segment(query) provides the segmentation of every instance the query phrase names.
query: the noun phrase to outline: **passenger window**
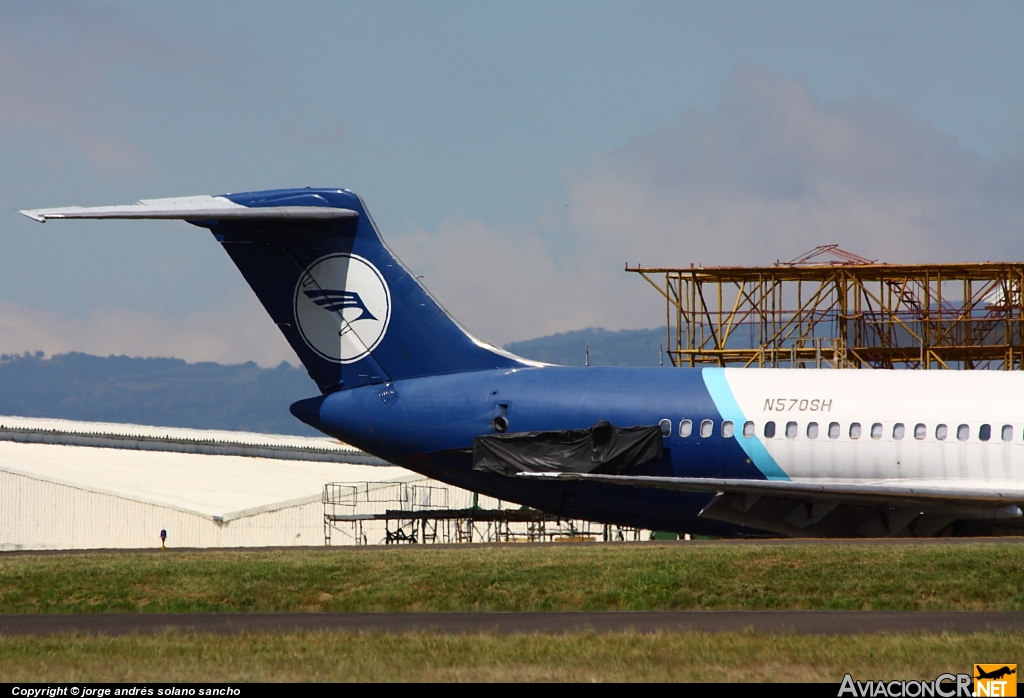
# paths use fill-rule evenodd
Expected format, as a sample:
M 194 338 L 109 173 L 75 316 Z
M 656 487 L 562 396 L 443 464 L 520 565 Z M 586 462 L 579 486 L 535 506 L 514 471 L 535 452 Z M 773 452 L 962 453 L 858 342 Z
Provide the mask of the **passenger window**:
M 990 441 L 991 436 L 991 425 L 987 424 L 982 424 L 979 429 L 979 439 L 984 442 Z
M 969 437 L 969 426 L 965 424 L 960 424 L 957 429 L 957 439 L 960 441 L 966 441 Z
M 850 426 L 849 433 L 850 439 L 859 439 L 861 436 L 861 424 L 857 422 L 853 422 Z
M 745 421 L 743 428 L 743 436 L 747 438 L 752 438 L 755 434 L 755 426 L 753 421 Z
M 679 424 L 679 436 L 683 438 L 689 437 L 692 433 L 692 421 L 689 419 L 682 419 Z
M 734 422 L 726 420 L 722 422 L 721 434 L 723 438 L 732 438 L 734 434 Z
M 896 423 L 893 428 L 893 438 L 897 440 L 903 439 L 905 435 L 905 425 L 902 423 Z
M 946 439 L 948 435 L 948 429 L 947 425 L 943 424 L 937 424 L 935 431 L 935 438 L 940 441 L 942 441 Z
M 1011 441 L 1013 437 L 1013 429 L 1012 425 L 1003 425 L 1001 432 L 1001 437 L 1003 441 Z
M 817 438 L 818 434 L 818 423 L 814 422 L 808 423 L 806 434 L 808 438 L 813 439 Z
M 700 436 L 703 438 L 707 438 L 711 436 L 713 432 L 713 420 L 702 420 L 700 427 Z
M 666 419 L 662 419 L 659 423 L 660 428 L 662 436 L 668 438 L 671 434 L 671 424 L 670 420 Z
M 786 437 L 790 439 L 795 439 L 797 435 L 797 431 L 798 427 L 796 422 L 788 422 L 786 426 Z
M 872 439 L 878 440 L 882 437 L 882 423 L 873 423 L 871 429 L 870 434 Z
M 828 433 L 829 439 L 835 439 L 839 438 L 840 434 L 840 426 L 838 422 L 833 422 L 829 424 Z
M 925 424 L 921 423 L 917 423 L 914 428 L 914 435 L 915 439 L 922 440 L 926 438 L 927 429 Z
M 765 423 L 764 432 L 764 436 L 767 438 L 774 438 L 776 433 L 776 425 L 774 421 L 769 421 Z

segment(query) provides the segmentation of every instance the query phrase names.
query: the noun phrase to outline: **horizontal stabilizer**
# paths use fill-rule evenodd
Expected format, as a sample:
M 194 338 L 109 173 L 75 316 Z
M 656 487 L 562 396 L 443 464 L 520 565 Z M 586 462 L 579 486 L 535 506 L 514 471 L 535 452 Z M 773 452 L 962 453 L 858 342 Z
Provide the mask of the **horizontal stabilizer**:
M 237 204 L 222 196 L 196 196 L 186 197 L 142 200 L 136 204 L 128 205 L 96 207 L 80 207 L 76 206 L 18 211 L 24 215 L 42 223 L 50 219 L 161 219 L 194 220 L 327 220 L 358 217 L 358 213 L 350 209 L 322 206 L 281 206 L 251 207 Z

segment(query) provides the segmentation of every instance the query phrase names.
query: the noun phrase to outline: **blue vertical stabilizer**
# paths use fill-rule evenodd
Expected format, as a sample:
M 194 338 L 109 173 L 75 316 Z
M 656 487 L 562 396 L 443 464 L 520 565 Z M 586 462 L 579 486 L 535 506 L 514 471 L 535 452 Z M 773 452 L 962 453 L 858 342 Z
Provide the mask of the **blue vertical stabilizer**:
M 386 247 L 361 199 L 348 190 L 300 189 L 231 194 L 221 197 L 248 209 L 265 208 L 286 211 L 341 209 L 353 212 L 349 217 L 316 219 L 298 215 L 268 219 L 230 218 L 190 221 L 213 231 L 323 392 L 414 377 L 528 365 L 524 361 L 473 338 L 452 319 Z

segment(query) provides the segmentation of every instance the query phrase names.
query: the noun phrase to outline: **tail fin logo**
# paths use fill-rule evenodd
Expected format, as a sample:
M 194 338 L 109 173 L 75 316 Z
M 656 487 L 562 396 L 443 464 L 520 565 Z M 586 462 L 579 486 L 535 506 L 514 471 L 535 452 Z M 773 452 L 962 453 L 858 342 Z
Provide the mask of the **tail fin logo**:
M 326 290 L 306 290 L 302 292 L 315 303 L 330 312 L 343 313 L 346 308 L 359 308 L 360 314 L 356 317 L 352 318 L 351 322 L 366 319 L 377 320 L 366 307 L 358 293 L 350 291 Z
M 299 280 L 294 293 L 294 313 L 300 334 L 311 349 L 329 361 L 346 364 L 358 361 L 372 352 L 385 336 L 391 316 L 391 300 L 389 288 L 379 270 L 363 257 L 349 254 L 335 254 L 321 258 L 308 267 Z

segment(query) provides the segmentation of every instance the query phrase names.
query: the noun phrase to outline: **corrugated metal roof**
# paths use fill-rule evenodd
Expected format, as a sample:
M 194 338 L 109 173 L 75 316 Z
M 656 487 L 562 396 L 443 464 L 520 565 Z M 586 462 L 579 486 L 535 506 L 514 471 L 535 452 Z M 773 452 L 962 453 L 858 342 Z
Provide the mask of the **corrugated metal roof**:
M 214 455 L 231 455 L 280 459 L 340 463 L 357 463 L 367 465 L 386 466 L 391 464 L 369 454 L 353 449 L 338 449 L 328 442 L 321 442 L 329 447 L 238 443 L 212 439 L 180 438 L 164 436 L 125 435 L 114 433 L 73 432 L 62 430 L 24 428 L 0 425 L 0 440 L 24 443 L 37 443 L 146 451 L 162 451 Z
M 385 482 L 418 480 L 424 477 L 400 467 L 284 460 L 240 456 L 141 451 L 34 443 L 0 442 L 0 469 L 42 480 L 225 519 L 319 499 L 326 482 Z M 126 425 L 0 417 L 0 424 L 25 428 L 57 429 L 75 433 L 116 433 L 130 435 L 166 435 L 203 440 L 215 438 L 231 443 L 303 445 L 337 443 L 327 439 Z
M 0 426 L 29 429 L 61 431 L 88 434 L 114 434 L 124 436 L 136 436 L 209 441 L 246 445 L 290 446 L 304 448 L 333 449 L 341 451 L 355 451 L 353 447 L 326 436 L 316 437 L 215 430 L 205 430 L 185 428 L 56 419 L 12 416 L 0 416 Z

